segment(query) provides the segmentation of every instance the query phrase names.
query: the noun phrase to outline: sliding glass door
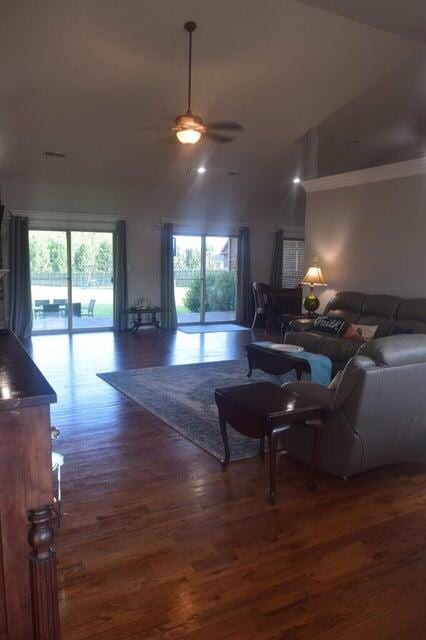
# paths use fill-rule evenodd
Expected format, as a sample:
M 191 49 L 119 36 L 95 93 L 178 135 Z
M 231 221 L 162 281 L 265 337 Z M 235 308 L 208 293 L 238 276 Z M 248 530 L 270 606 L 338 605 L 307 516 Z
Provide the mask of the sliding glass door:
M 237 237 L 207 236 L 203 235 L 195 236 L 176 235 L 174 239 L 175 243 L 174 260 L 175 295 L 178 323 L 231 322 L 235 320 L 237 258 Z
M 33 319 L 33 332 L 37 333 L 68 332 L 93 329 L 112 328 L 113 320 L 113 232 L 94 232 L 39 230 L 31 230 L 29 235 L 30 245 L 30 261 Z
M 72 312 L 71 317 L 72 327 L 80 329 L 97 328 L 111 328 L 113 324 L 113 233 L 71 231 L 70 245 L 71 257 L 71 288 Z

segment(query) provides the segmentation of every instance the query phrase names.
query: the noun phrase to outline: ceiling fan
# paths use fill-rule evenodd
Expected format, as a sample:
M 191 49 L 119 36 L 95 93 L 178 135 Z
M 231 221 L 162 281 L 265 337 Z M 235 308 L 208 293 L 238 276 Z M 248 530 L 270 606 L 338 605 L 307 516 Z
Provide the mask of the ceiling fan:
M 234 141 L 234 137 L 220 132 L 225 131 L 242 131 L 243 127 L 239 124 L 235 122 L 226 122 L 204 123 L 201 117 L 192 113 L 191 108 L 192 66 L 192 35 L 198 25 L 193 21 L 189 21 L 184 24 L 185 29 L 189 35 L 189 53 L 188 76 L 188 106 L 185 113 L 177 116 L 175 119 L 175 126 L 171 127 L 171 131 L 176 134 L 178 141 L 184 144 L 196 144 L 202 137 L 206 137 L 219 143 L 226 143 Z

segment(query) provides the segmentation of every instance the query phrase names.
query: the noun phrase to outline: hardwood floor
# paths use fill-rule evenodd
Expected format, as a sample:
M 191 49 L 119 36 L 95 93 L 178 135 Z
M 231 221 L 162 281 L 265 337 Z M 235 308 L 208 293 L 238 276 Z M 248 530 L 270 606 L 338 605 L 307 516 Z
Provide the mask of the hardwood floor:
M 245 343 L 252 339 L 250 333 L 173 334 L 148 330 L 135 335 L 105 333 L 36 337 L 26 345 L 58 394 L 58 404 L 53 407 L 53 422 L 62 432 L 54 448 L 66 455 L 63 470 L 63 526 L 55 538 L 60 571 L 62 629 L 64 640 L 135 640 L 224 640 L 423 640 L 426 636 L 426 466 L 393 467 L 365 474 L 348 482 L 319 475 L 320 489 L 313 495 L 305 489 L 306 469 L 281 456 L 278 473 L 279 502 L 274 508 L 267 504 L 267 470 L 260 458 L 235 462 L 223 473 L 218 461 L 96 377 L 97 372 L 242 357 Z

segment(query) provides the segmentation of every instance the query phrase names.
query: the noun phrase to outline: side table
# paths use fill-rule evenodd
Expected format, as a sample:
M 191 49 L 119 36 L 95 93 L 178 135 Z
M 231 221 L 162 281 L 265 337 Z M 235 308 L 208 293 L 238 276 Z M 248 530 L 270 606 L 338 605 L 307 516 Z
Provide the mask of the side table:
M 130 308 L 123 311 L 124 314 L 135 316 L 133 320 L 133 327 L 129 330 L 136 332 L 140 327 L 147 326 L 154 326 L 158 331 L 160 328 L 160 322 L 157 318 L 157 314 L 165 311 L 159 307 L 151 307 L 149 308 Z M 143 315 L 148 316 L 149 320 L 143 320 Z
M 288 331 L 290 323 L 294 320 L 304 319 L 308 319 L 313 320 L 317 317 L 316 313 L 310 316 L 306 313 L 302 314 L 284 314 L 280 316 L 280 328 L 282 341 L 284 342 L 285 333 Z
M 323 425 L 324 407 L 296 393 L 292 392 L 268 382 L 263 382 L 215 389 L 215 398 L 219 414 L 219 420 L 225 453 L 225 458 L 221 461 L 224 468 L 230 461 L 230 452 L 227 431 L 227 424 L 245 436 L 260 440 L 260 452 L 263 456 L 265 438 L 267 438 L 269 449 L 269 460 L 270 476 L 269 499 L 270 504 L 276 504 L 276 483 L 277 445 L 279 437 L 286 431 L 292 428 L 308 428 L 313 431 L 314 443 L 309 468 L 308 486 L 312 490 L 317 487 L 314 481 L 314 472 L 320 449 L 321 436 Z

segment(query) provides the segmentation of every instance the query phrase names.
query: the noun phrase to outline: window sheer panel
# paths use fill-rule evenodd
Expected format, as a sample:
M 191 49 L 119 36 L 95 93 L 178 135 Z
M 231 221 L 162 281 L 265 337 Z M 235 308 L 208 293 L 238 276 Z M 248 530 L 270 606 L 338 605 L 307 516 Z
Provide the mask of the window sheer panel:
M 284 240 L 283 247 L 283 273 L 282 286 L 285 288 L 293 288 L 300 284 L 304 276 L 305 270 L 305 263 L 304 248 L 305 244 L 304 240 L 290 239 Z

